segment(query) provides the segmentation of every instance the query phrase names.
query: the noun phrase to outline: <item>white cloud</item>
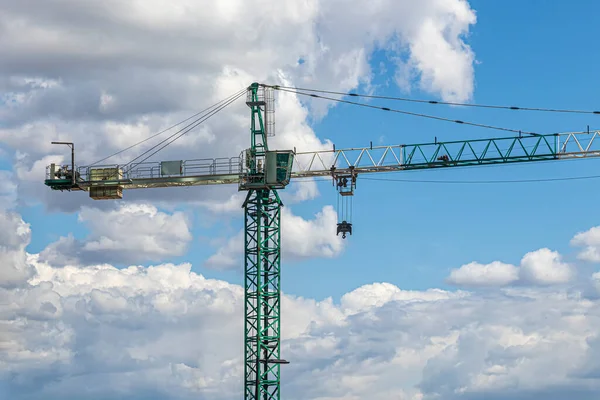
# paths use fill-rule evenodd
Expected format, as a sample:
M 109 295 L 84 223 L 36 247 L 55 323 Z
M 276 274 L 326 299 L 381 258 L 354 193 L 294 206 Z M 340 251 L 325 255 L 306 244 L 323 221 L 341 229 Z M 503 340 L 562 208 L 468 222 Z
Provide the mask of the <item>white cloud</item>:
M 293 181 L 294 185 L 287 190 L 282 192 L 280 195 L 285 205 L 290 204 L 316 199 L 320 194 L 315 180 L 311 179 L 312 180 L 307 180 Z M 296 189 L 293 191 L 289 189 Z
M 472 286 L 503 286 L 515 282 L 518 278 L 518 268 L 512 265 L 497 261 L 487 264 L 481 264 L 476 262 L 472 262 L 452 271 L 447 279 L 449 283 L 457 285 Z
M 594 262 L 600 262 L 600 227 L 593 227 L 586 231 L 577 233 L 571 240 L 571 245 L 584 248 L 578 253 L 578 258 L 585 261 Z
M 282 260 L 287 261 L 321 257 L 330 258 L 338 256 L 343 250 L 343 239 L 336 234 L 337 218 L 337 212 L 330 206 L 325 206 L 320 212 L 316 213 L 314 219 L 308 220 L 293 214 L 289 207 L 283 207 L 281 211 L 281 222 L 282 240 L 285 244 L 282 248 Z M 243 264 L 244 238 L 244 232 L 240 231 L 223 245 L 210 257 L 206 261 L 205 265 L 211 268 L 222 269 L 241 268 Z
M 440 8 L 432 15 L 426 17 L 424 22 L 407 34 L 411 37 L 408 41 L 411 55 L 408 65 L 413 66 L 414 70 L 421 75 L 420 84 L 421 89 L 433 93 L 440 93 L 445 100 L 462 101 L 469 99 L 473 91 L 473 69 L 474 55 L 470 47 L 462 41 L 461 36 L 467 33 L 470 25 L 476 23 L 476 17 L 466 1 L 454 2 L 446 2 L 436 1 Z M 455 15 L 448 24 L 447 15 Z M 438 28 L 443 24 L 447 24 L 444 31 Z M 450 66 L 447 68 L 440 68 L 440 65 Z
M 447 300 L 451 298 L 458 298 L 466 295 L 466 293 L 460 292 L 453 293 L 437 289 L 430 289 L 426 291 L 410 291 L 402 290 L 393 284 L 382 282 L 384 283 L 375 283 L 363 286 L 353 291 L 342 296 L 341 301 L 342 307 L 346 313 L 353 314 L 378 308 L 392 301 L 401 302 L 415 302 Z
M 41 259 L 54 265 L 64 265 L 68 264 L 110 262 L 128 263 L 150 261 L 159 261 L 171 256 L 183 255 L 192 238 L 189 219 L 181 211 L 170 214 L 158 211 L 156 207 L 146 204 L 121 204 L 118 209 L 107 211 L 85 207 L 79 214 L 78 220 L 88 226 L 91 234 L 82 241 L 77 240 L 71 236 L 61 238 L 47 247 L 41 254 Z
M 473 54 L 463 39 L 476 20 L 474 13 L 464 0 L 414 2 L 409 0 L 357 1 L 350 7 L 338 0 L 324 3 L 313 0 L 298 3 L 268 0 L 257 13 L 253 4 L 245 2 L 133 1 L 95 2 L 90 9 L 73 0 L 58 3 L 36 0 L 24 4 L 8 0 L 0 0 L 2 6 L 0 49 L 6 61 L 0 67 L 0 88 L 11 105 L 0 110 L 4 126 L 0 131 L 0 138 L 14 150 L 27 154 L 19 168 L 25 181 L 19 188 L 20 195 L 42 200 L 47 208 L 74 211 L 87 201 L 85 197 L 39 190 L 41 166 L 60 157 L 43 158 L 61 151 L 49 143 L 53 140 L 75 141 L 77 149 L 77 164 L 86 165 L 159 131 L 255 81 L 347 91 L 363 85 L 372 91 L 369 58 L 376 48 L 382 47 L 407 59 L 406 68 L 411 70 L 417 81 L 412 83 L 445 99 L 469 99 L 473 90 Z M 248 144 L 249 111 L 243 102 L 238 102 L 160 152 L 153 159 L 192 159 L 237 156 Z M 277 136 L 271 140 L 273 147 L 305 151 L 331 147 L 329 142 L 316 136 L 306 122 L 309 114 L 293 94 L 278 93 L 276 116 Z M 223 193 L 203 187 L 201 196 L 194 190 L 179 190 L 178 201 L 222 201 Z M 125 194 L 132 201 L 153 200 L 173 201 L 169 191 L 143 190 Z M 135 151 L 129 151 L 112 158 L 107 162 L 123 164 L 158 142 L 152 139 Z M 330 104 L 322 101 L 309 101 L 313 117 L 322 116 Z M 446 68 L 439 69 L 441 58 Z
M 286 295 L 282 296 L 282 356 L 292 362 L 284 369 L 282 393 L 289 399 L 369 399 L 470 400 L 499 399 L 507 395 L 522 400 L 541 397 L 559 400 L 576 391 L 578 400 L 594 400 L 599 390 L 598 364 L 600 317 L 598 299 L 587 298 L 572 290 L 507 290 L 481 294 L 430 289 L 426 291 L 407 291 L 388 283 L 372 283 L 346 293 L 338 304 L 330 298 L 320 301 Z M 12 226 L 5 224 L 2 254 L 12 251 L 36 272 L 25 286 L 0 289 L 0 393 L 14 400 L 101 398 L 231 399 L 241 396 L 243 369 L 243 287 L 206 278 L 191 271 L 191 264 L 117 268 L 107 265 L 53 267 L 42 262 L 37 254 L 27 256 L 23 247 L 29 242 L 29 230 L 17 216 L 11 214 Z
M 566 283 L 572 278 L 573 274 L 572 267 L 568 264 L 562 261 L 562 256 L 557 252 L 544 248 L 536 251 L 527 253 L 521 261 L 521 268 L 520 270 L 521 278 L 529 282 L 543 284 L 549 284 Z
M 282 208 L 282 235 L 286 244 L 282 251 L 282 257 L 285 259 L 298 259 L 318 257 L 323 257 L 330 258 L 335 257 L 343 251 L 344 246 L 344 242 L 341 236 L 336 235 L 337 217 L 337 213 L 332 206 L 325 206 L 320 212 L 316 213 L 314 219 L 308 220 L 293 214 L 289 207 Z
M 31 235 L 30 225 L 24 222 L 18 214 L 14 213 L 7 213 L 0 211 L 0 288 L 18 286 L 26 282 L 33 272 L 32 268 L 26 263 L 25 248 L 29 243 Z
M 487 264 L 473 262 L 464 265 L 457 269 L 453 269 L 447 279 L 447 283 L 468 287 L 503 286 L 519 283 L 523 284 L 546 285 L 568 283 L 574 276 L 573 268 L 570 264 L 563 262 L 560 253 L 544 248 L 524 254 L 519 267 L 497 261 Z
M 589 314 L 597 304 L 575 297 L 542 296 L 526 302 L 521 297 L 508 295 L 491 297 L 467 296 L 443 291 L 405 292 L 391 284 L 364 286 L 345 295 L 342 304 L 283 296 L 283 354 L 293 363 L 286 367 L 283 390 L 288 398 L 362 398 L 369 393 L 373 399 L 384 399 L 391 395 L 431 399 L 437 394 L 456 399 L 485 399 L 520 386 L 523 391 L 552 389 L 551 383 L 574 387 L 580 383 L 575 377 L 588 354 L 587 340 L 598 327 L 598 320 Z M 38 264 L 40 278 L 33 280 L 29 304 L 16 312 L 27 313 L 30 326 L 22 327 L 19 340 L 23 350 L 36 342 L 39 349 L 52 348 L 51 358 L 37 363 L 38 375 L 54 366 L 52 377 L 55 382 L 37 386 L 36 395 L 75 396 L 90 385 L 105 396 L 124 397 L 126 390 L 145 386 L 158 396 L 167 386 L 173 398 L 187 398 L 194 395 L 212 399 L 223 399 L 235 396 L 241 389 L 242 291 L 238 286 L 205 279 L 189 271 L 189 265 L 165 265 L 147 268 L 136 267 L 120 270 L 109 267 L 66 268 L 58 269 Z M 53 314 L 51 326 L 58 326 L 43 336 L 32 329 L 43 303 L 48 310 L 58 309 Z M 32 372 L 32 360 L 22 361 L 17 369 L 12 359 L 7 370 L 18 376 L 39 376 Z M 13 398 L 18 399 L 19 384 L 12 382 Z M 101 373 L 105 380 L 102 388 L 93 383 Z M 52 282 L 37 293 L 33 293 L 42 281 Z M 86 379 L 78 380 L 73 372 L 85 373 Z M 579 398 L 594 399 L 593 391 Z M 127 377 L 109 371 L 127 371 Z M 91 330 L 95 326 L 102 326 L 100 331 Z M 84 334 L 86 341 L 77 341 Z

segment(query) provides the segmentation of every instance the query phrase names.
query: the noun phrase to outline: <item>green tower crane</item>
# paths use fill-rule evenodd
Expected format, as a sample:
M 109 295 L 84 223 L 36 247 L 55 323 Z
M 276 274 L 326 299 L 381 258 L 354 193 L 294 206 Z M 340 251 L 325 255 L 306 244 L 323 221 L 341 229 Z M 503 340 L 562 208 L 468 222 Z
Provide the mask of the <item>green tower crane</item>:
M 337 234 L 352 234 L 351 200 L 355 190 L 358 175 L 382 172 L 397 172 L 411 170 L 587 158 L 600 156 L 600 131 L 590 131 L 543 135 L 536 135 L 426 143 L 324 150 L 298 153 L 294 150 L 269 150 L 267 138 L 274 135 L 274 86 L 253 83 L 245 91 L 247 104 L 251 111 L 251 146 L 238 157 L 152 162 L 141 161 L 136 164 L 76 166 L 73 142 L 52 142 L 71 146 L 71 165 L 59 166 L 52 164 L 46 168 L 45 184 L 54 190 L 89 192 L 90 198 L 98 200 L 123 198 L 123 189 L 132 189 L 225 184 L 238 184 L 238 190 L 248 192 L 243 204 L 245 237 L 244 246 L 245 327 L 244 344 L 244 399 L 249 400 L 280 400 L 280 366 L 289 362 L 281 358 L 280 312 L 281 298 L 281 209 L 283 205 L 277 191 L 286 187 L 292 179 L 322 177 L 331 177 L 339 194 Z M 204 115 L 186 127 L 183 135 L 208 117 Z M 210 111 L 209 117 L 242 95 L 229 97 L 228 103 Z

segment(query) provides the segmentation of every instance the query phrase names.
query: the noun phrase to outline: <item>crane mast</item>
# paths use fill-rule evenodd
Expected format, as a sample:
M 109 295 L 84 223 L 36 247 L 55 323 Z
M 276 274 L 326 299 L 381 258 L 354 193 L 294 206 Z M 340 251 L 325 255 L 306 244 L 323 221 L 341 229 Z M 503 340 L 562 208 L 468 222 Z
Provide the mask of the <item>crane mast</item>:
M 273 86 L 254 83 L 247 88 L 246 103 L 251 113 L 251 146 L 237 157 L 136 163 L 134 168 L 118 165 L 88 166 L 76 167 L 73 142 L 52 142 L 71 146 L 71 165 L 59 166 L 52 164 L 46 168 L 45 184 L 54 190 L 87 191 L 92 199 L 122 199 L 124 189 L 150 188 L 226 184 L 238 184 L 238 191 L 247 191 L 244 203 L 244 310 L 245 316 L 244 333 L 244 399 L 249 400 L 280 400 L 280 366 L 289 362 L 281 358 L 280 314 L 281 298 L 281 209 L 283 205 L 277 190 L 286 188 L 292 178 L 331 177 L 338 194 L 338 213 L 337 234 L 352 234 L 351 201 L 359 174 L 530 162 L 600 157 L 600 131 L 590 131 L 536 135 L 453 141 L 434 141 L 429 143 L 363 147 L 302 152 L 298 153 L 294 150 L 269 150 L 267 138 L 275 135 Z
M 246 103 L 251 108 L 251 148 L 246 151 L 246 173 L 240 178 L 239 189 L 247 191 L 247 195 L 243 205 L 245 215 L 244 220 L 245 238 L 244 243 L 245 329 L 244 346 L 245 370 L 245 400 L 280 400 L 280 364 L 288 362 L 280 358 L 280 332 L 281 232 L 280 228 L 282 203 L 276 188 L 284 188 L 289 182 L 293 159 L 293 152 L 289 151 L 272 152 L 268 150 L 267 136 L 275 133 L 269 129 L 275 125 L 268 125 L 264 118 L 272 112 L 272 91 L 254 83 L 249 88 Z

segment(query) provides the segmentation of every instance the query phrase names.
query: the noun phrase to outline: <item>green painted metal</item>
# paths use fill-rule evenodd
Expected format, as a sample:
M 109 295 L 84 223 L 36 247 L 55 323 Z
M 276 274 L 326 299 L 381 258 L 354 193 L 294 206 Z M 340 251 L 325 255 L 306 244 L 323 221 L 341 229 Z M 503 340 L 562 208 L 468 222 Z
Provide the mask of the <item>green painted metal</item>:
M 541 135 L 537 136 L 512 137 L 468 140 L 405 145 L 401 145 L 401 169 L 420 169 L 440 167 L 462 166 L 521 162 L 551 160 L 560 158 L 556 135 Z M 442 158 L 447 155 L 447 159 Z
M 260 107 L 266 105 L 264 97 L 259 95 L 259 87 L 258 83 L 253 83 L 249 88 L 247 103 L 251 109 L 251 150 L 252 160 L 251 173 L 257 173 L 257 166 L 256 162 L 261 159 L 264 163 L 264 155 L 268 149 L 265 129 L 263 115 Z
M 245 211 L 245 348 L 245 368 L 244 399 L 249 400 L 280 400 L 280 364 L 272 362 L 280 360 L 280 256 L 281 252 L 280 241 L 281 236 L 280 225 L 282 203 L 276 190 L 270 188 L 264 181 L 264 175 L 258 167 L 260 161 L 264 167 L 266 153 L 268 149 L 264 121 L 261 108 L 265 106 L 264 98 L 259 95 L 259 85 L 255 83 L 249 87 L 247 104 L 251 109 L 251 122 L 250 177 L 254 182 L 254 187 L 240 190 L 249 190 L 243 206 Z
M 53 190 L 69 190 L 77 187 L 77 185 L 73 185 L 73 183 L 71 179 L 46 179 L 44 182 L 46 186 L 48 186 Z
M 244 205 L 245 211 L 245 399 L 280 400 L 280 365 L 266 362 L 268 360 L 280 360 L 280 258 L 281 246 L 280 217 L 281 202 L 275 190 L 264 189 L 249 191 Z

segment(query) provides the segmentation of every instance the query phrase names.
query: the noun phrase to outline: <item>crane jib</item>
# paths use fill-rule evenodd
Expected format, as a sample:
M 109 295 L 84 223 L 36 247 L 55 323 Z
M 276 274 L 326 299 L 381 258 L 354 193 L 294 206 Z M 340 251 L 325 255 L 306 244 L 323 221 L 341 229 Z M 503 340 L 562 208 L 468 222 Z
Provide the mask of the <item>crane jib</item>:
M 331 176 L 331 168 L 335 167 L 338 172 L 348 172 L 352 166 L 358 174 L 496 164 L 503 164 L 594 157 L 600 156 L 600 131 L 592 131 L 532 136 L 512 137 L 384 146 L 377 146 L 293 153 L 294 167 L 290 175 L 291 179 Z M 116 165 L 85 167 L 76 167 L 77 181 L 73 184 L 69 167 L 52 165 L 47 168 L 46 185 L 58 190 L 68 190 L 103 191 L 107 198 L 120 198 L 122 190 L 129 189 L 225 184 L 238 184 L 249 168 L 245 164 L 245 153 L 237 157 L 209 159 L 199 159 L 140 163 L 131 171 Z

